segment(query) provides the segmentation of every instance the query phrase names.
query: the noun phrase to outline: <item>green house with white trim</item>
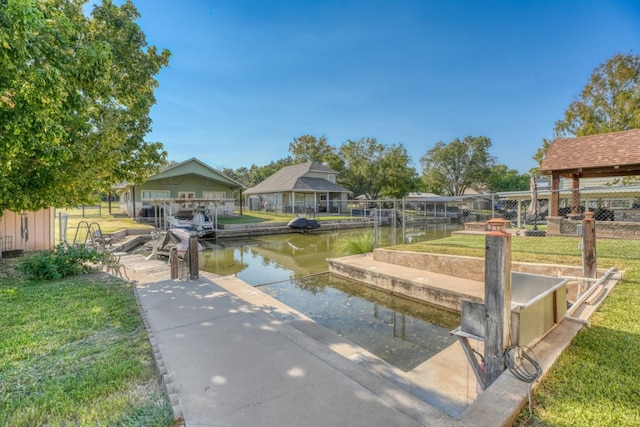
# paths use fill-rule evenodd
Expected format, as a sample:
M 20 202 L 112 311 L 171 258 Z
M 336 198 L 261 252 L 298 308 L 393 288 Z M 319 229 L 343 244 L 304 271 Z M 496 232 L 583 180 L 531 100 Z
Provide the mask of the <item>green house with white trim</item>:
M 240 201 L 243 185 L 225 175 L 196 158 L 192 158 L 182 162 L 168 166 L 156 174 L 149 177 L 144 183 L 136 185 L 129 183 L 124 183 L 114 186 L 113 190 L 120 196 L 120 210 L 135 218 L 147 216 L 155 206 L 192 207 L 197 204 L 207 206 L 215 205 L 219 209 L 219 214 L 226 215 L 233 214 L 235 199 Z

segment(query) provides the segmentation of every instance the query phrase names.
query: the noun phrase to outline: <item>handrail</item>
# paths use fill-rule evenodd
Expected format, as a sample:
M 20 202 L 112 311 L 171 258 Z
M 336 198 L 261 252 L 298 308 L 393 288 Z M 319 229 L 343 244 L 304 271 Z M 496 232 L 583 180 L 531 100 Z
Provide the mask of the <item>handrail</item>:
M 568 281 L 569 280 L 565 279 L 560 282 L 539 295 L 523 304 L 518 304 L 515 306 L 523 308 L 527 308 L 531 305 L 539 301 L 544 298 L 548 295 L 556 291 L 561 287 L 567 283 Z
M 586 291 L 567 311 L 567 315 L 569 316 L 573 314 L 591 295 L 595 290 L 597 288 L 615 272 L 617 271 L 617 267 L 611 267 L 607 272 Z

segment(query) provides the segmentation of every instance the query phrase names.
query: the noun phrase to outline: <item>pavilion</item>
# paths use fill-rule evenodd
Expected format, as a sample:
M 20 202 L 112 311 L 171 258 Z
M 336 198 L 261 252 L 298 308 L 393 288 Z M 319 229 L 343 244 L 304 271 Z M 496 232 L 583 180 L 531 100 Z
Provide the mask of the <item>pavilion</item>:
M 564 177 L 572 179 L 572 188 L 571 201 L 572 213 L 578 214 L 580 205 L 580 178 L 596 178 L 636 176 L 640 174 L 640 129 L 623 131 L 572 138 L 558 139 L 553 141 L 540 167 L 540 174 L 551 176 L 551 189 L 550 208 L 549 212 L 551 216 L 558 216 L 560 196 L 560 178 Z

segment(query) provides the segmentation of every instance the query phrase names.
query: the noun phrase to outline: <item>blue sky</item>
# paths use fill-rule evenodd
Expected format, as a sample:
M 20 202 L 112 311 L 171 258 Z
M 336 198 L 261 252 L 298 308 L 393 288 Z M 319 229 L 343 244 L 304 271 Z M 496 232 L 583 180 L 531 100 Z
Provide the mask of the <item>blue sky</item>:
M 287 156 L 293 138 L 304 134 L 325 135 L 331 145 L 339 146 L 347 140 L 372 137 L 384 144 L 403 144 L 420 172 L 419 160 L 434 144 L 468 136 L 488 136 L 492 142 L 491 154 L 511 168 L 524 172 L 537 165 L 532 158 L 544 138 L 552 138 L 553 126 L 587 82 L 593 70 L 616 53 L 640 54 L 640 2 L 636 0 L 568 1 L 343 0 L 329 1 L 278 0 L 133 0 L 142 16 L 138 22 L 150 43 L 173 52 L 170 65 L 158 75 L 157 103 L 152 110 L 153 131 L 146 139 L 163 142 L 171 160 L 182 161 L 194 156 L 218 169 L 260 166 Z

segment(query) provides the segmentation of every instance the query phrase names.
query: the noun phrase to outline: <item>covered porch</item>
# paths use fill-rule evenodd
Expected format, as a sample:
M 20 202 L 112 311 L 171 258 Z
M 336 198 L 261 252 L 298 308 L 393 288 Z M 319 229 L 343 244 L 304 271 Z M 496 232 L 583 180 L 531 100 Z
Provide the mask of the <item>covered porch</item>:
M 296 214 L 313 215 L 320 213 L 328 213 L 341 214 L 347 212 L 347 202 L 345 193 L 325 191 L 288 191 L 290 192 L 258 194 L 246 196 L 246 205 L 249 211 L 259 211 L 263 210 L 267 212 Z

